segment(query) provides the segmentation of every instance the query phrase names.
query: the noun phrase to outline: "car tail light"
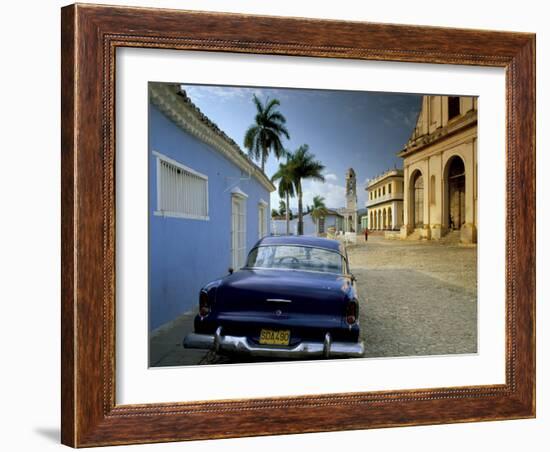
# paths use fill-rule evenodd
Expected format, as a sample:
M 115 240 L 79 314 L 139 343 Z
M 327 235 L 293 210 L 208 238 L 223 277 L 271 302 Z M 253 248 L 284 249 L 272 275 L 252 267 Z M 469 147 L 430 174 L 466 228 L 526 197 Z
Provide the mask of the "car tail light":
M 203 291 L 200 292 L 199 301 L 199 313 L 201 317 L 206 317 L 210 312 L 210 302 L 209 297 L 207 293 Z
M 354 299 L 349 301 L 346 307 L 346 322 L 350 325 L 356 323 L 358 315 L 358 303 L 356 299 Z

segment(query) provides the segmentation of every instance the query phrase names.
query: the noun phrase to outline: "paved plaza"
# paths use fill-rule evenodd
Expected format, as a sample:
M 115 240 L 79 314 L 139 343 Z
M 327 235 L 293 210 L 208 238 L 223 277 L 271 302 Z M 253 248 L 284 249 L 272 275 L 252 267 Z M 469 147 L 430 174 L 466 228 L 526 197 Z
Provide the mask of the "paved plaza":
M 373 234 L 366 243 L 361 236 L 357 244 L 348 247 L 348 254 L 353 273 L 357 278 L 357 286 L 360 299 L 360 322 L 366 350 L 365 357 L 385 357 L 473 353 L 477 352 L 477 306 L 476 271 L 477 249 L 475 245 L 464 246 L 451 239 L 440 241 L 385 240 L 382 235 Z M 171 366 L 236 362 L 204 351 L 184 349 L 181 343 L 185 334 L 192 331 L 193 313 L 188 313 L 152 335 L 150 343 L 150 366 Z
M 378 357 L 470 353 L 477 352 L 477 311 L 476 268 L 477 246 L 463 246 L 453 242 L 385 240 L 380 236 L 371 236 L 366 244 L 362 240 L 358 245 L 347 249 L 352 269 L 358 280 L 358 290 L 362 305 L 360 319 L 366 346 L 366 357 Z

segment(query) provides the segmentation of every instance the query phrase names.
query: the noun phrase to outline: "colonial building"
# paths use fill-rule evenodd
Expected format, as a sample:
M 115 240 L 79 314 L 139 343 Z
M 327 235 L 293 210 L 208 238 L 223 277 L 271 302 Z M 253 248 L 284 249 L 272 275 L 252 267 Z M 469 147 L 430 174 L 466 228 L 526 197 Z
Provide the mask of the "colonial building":
M 234 142 L 197 108 L 177 84 L 150 83 L 149 88 L 149 278 L 149 329 L 153 330 L 183 313 L 197 308 L 199 289 L 206 283 L 227 274 L 229 267 L 238 268 L 245 264 L 246 255 L 259 238 L 270 233 L 270 194 L 275 188 L 267 177 Z
M 343 216 L 343 232 L 356 233 L 358 228 L 357 204 L 356 175 L 353 168 L 349 168 L 346 173 L 345 179 L 346 181 L 346 207 L 338 209 L 338 213 Z
M 403 158 L 404 180 L 404 223 L 401 229 L 401 238 L 414 234 L 421 238 L 432 239 L 439 239 L 451 231 L 456 231 L 463 243 L 474 243 L 477 239 L 477 99 L 473 97 L 441 96 L 424 96 L 421 109 L 415 129 L 405 147 L 398 155 Z
M 366 204 L 368 211 L 368 219 L 369 229 L 374 230 L 398 230 L 403 223 L 403 170 L 397 169 L 392 169 L 370 180 L 365 188 L 368 194 Z

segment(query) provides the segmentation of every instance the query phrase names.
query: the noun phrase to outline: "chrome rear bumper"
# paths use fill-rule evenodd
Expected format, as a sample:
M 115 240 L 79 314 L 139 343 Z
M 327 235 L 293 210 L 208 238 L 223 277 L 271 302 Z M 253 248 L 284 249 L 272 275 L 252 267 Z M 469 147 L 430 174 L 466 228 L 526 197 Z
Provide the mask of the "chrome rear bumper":
M 251 344 L 246 337 L 223 335 L 221 327 L 219 327 L 214 335 L 190 333 L 185 337 L 183 342 L 184 348 L 205 349 L 221 352 L 245 354 L 250 356 L 266 358 L 284 358 L 288 359 L 297 358 L 320 357 L 342 358 L 345 357 L 362 357 L 364 354 L 364 345 L 362 341 L 356 343 L 346 342 L 332 342 L 330 334 L 326 333 L 324 342 L 302 342 L 293 347 L 275 346 L 267 346 Z

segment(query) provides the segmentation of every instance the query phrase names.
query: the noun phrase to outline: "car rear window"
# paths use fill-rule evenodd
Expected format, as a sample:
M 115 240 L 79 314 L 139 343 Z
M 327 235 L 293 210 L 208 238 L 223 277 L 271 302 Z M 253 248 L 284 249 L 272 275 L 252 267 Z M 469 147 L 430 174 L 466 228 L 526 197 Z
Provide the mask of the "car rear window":
M 343 272 L 344 260 L 340 254 L 326 249 L 293 245 L 271 245 L 269 246 L 260 246 L 252 250 L 248 257 L 247 267 L 268 268 L 278 268 L 299 270 L 314 271 L 340 274 Z

